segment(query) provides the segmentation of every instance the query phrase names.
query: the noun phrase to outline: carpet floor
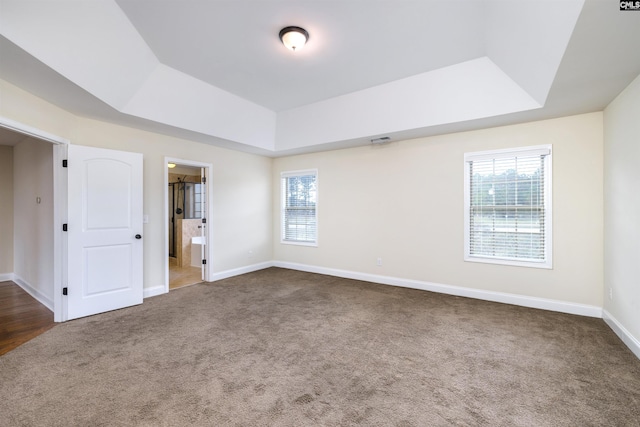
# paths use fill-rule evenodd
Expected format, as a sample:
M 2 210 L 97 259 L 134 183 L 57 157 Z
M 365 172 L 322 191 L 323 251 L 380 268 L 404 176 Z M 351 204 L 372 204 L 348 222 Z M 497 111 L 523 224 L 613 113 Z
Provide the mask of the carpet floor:
M 602 320 L 275 268 L 206 284 L 199 284 L 146 300 L 142 305 L 63 323 L 0 358 L 0 426 L 431 426 L 640 426 L 640 362 Z

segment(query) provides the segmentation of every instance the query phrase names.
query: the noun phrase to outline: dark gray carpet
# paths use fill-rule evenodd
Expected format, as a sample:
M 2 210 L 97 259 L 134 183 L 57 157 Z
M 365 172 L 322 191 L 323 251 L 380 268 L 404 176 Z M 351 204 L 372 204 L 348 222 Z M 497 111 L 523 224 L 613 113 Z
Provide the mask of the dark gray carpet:
M 146 300 L 143 305 L 64 323 L 0 358 L 0 426 L 353 426 L 640 426 L 640 362 L 601 320 L 274 268 L 217 282 L 192 286 Z

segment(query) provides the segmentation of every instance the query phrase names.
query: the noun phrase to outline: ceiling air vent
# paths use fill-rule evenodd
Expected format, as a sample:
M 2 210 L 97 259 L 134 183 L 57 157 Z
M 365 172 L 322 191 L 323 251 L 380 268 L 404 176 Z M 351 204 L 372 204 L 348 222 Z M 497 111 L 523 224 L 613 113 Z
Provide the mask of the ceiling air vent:
M 379 137 L 381 138 L 377 138 L 371 139 L 371 143 L 375 145 L 378 145 L 386 143 L 390 141 L 390 137 Z

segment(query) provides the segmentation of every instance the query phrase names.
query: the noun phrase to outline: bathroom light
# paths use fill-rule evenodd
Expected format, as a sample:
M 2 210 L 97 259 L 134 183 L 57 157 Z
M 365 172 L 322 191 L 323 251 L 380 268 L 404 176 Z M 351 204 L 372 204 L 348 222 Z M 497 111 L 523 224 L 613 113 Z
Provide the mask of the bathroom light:
M 302 49 L 309 38 L 308 32 L 302 28 L 295 26 L 290 26 L 282 29 L 279 34 L 280 39 L 284 45 L 284 46 L 293 51 L 298 51 Z
M 169 163 L 167 164 L 168 168 L 170 168 L 171 169 L 176 167 L 176 164 L 174 163 Z

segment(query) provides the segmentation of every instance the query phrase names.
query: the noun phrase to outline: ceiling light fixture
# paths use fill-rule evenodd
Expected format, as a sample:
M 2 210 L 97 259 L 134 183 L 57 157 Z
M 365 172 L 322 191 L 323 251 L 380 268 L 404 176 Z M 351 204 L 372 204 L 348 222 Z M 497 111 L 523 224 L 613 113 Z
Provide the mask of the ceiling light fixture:
M 176 167 L 176 164 L 174 163 L 169 163 L 167 164 L 168 168 L 170 168 L 171 169 Z
M 289 26 L 282 29 L 279 34 L 280 39 L 286 48 L 293 51 L 298 51 L 302 49 L 309 38 L 309 33 L 305 29 L 295 26 Z

